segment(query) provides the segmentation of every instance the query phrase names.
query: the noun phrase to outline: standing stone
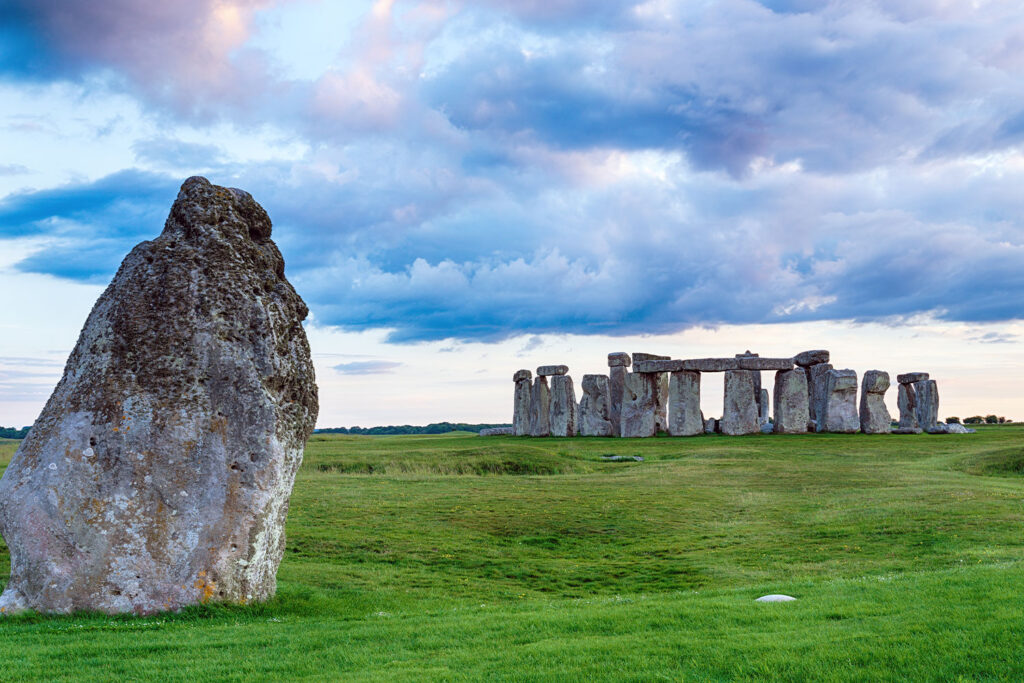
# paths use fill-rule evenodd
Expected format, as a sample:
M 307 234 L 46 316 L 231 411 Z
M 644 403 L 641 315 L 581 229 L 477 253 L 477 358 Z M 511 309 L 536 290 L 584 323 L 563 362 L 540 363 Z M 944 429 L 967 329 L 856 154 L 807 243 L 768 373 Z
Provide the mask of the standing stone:
M 656 403 L 655 414 L 656 430 L 665 432 L 669 431 L 668 422 L 669 384 L 670 380 L 668 372 L 657 373 L 657 381 L 655 386 L 656 396 Z M 632 353 L 632 359 L 634 368 L 640 363 L 646 361 L 664 361 L 671 360 L 670 356 L 666 356 L 644 353 Z
M 628 373 L 627 369 L 631 363 L 630 355 L 622 352 L 608 354 L 609 376 L 609 420 L 612 424 L 613 436 L 621 436 L 621 409 L 625 384 L 625 378 Z
M 293 481 L 318 412 L 317 388 L 303 325 L 308 309 L 285 278 L 283 258 L 271 238 L 271 222 L 265 211 L 244 191 L 216 186 L 197 176 L 184 182 L 160 236 L 135 246 L 93 308 L 56 388 L 0 480 L 0 529 L 10 551 L 11 576 L 0 599 L 0 613 L 28 610 L 65 613 L 82 610 L 147 614 L 208 602 L 244 603 L 269 599 L 276 591 L 276 572 L 285 547 L 285 522 Z
M 534 437 L 545 437 L 550 435 L 550 392 L 546 376 L 537 376 L 531 389 L 530 410 L 530 435 Z
M 605 437 L 615 435 L 610 417 L 609 377 L 602 375 L 588 374 L 583 376 L 581 386 L 583 393 L 579 408 L 580 432 L 581 436 L 598 436 Z
M 900 383 L 898 389 L 898 407 L 900 414 L 900 418 L 898 428 L 894 433 L 899 434 L 919 434 L 922 430 L 919 423 L 917 413 L 917 404 L 914 384 Z
M 514 374 L 513 380 L 515 384 L 514 397 L 514 408 L 512 434 L 516 436 L 525 436 L 530 434 L 530 419 L 531 381 L 532 373 L 528 370 L 520 370 Z
M 754 372 L 746 370 L 730 370 L 725 372 L 724 395 L 724 413 L 720 423 L 721 433 L 728 435 L 737 435 L 754 434 L 760 432 L 757 403 L 755 396 Z
M 913 382 L 916 399 L 916 415 L 918 423 L 921 429 L 929 433 L 944 433 L 944 431 L 938 428 L 938 411 L 939 399 L 936 380 L 927 379 Z
M 769 424 L 770 420 L 770 401 L 767 389 L 762 388 L 760 391 L 760 399 L 758 403 L 759 413 L 759 424 L 762 425 Z
M 778 371 L 775 378 L 774 395 L 775 416 L 774 427 L 774 433 L 787 434 L 806 433 L 809 419 L 808 406 L 808 398 L 806 372 L 801 366 L 792 370 Z
M 673 436 L 691 436 L 699 434 L 705 429 L 700 408 L 700 384 L 701 376 L 699 372 L 691 371 L 678 371 L 671 373 L 669 392 L 669 433 Z
M 884 401 L 884 395 L 890 385 L 890 380 L 887 372 L 875 370 L 865 372 L 862 383 L 862 390 L 860 402 L 860 421 L 861 431 L 866 434 L 888 434 L 891 430 L 891 418 Z
M 655 417 L 657 397 L 657 374 L 647 373 L 629 373 L 625 375 L 620 419 L 621 425 L 620 432 L 622 437 L 653 437 L 656 433 L 656 424 Z
M 569 437 L 576 436 L 578 432 L 578 410 L 572 378 L 567 375 L 556 375 L 551 377 L 550 400 L 550 416 L 549 420 L 551 436 L 562 437 Z
M 831 369 L 826 375 L 824 398 L 818 409 L 817 432 L 848 433 L 856 433 L 859 428 L 859 418 L 857 410 L 857 376 L 855 371 L 851 369 Z
M 712 434 L 716 432 L 716 426 L 718 421 L 714 418 L 707 418 L 704 422 L 704 430 L 705 434 Z
M 831 364 L 825 363 L 820 363 L 806 367 L 807 375 L 809 398 L 809 415 L 811 422 L 815 424 L 815 431 L 820 431 L 816 427 L 819 421 L 819 413 L 823 406 L 826 394 L 827 375 L 833 368 Z

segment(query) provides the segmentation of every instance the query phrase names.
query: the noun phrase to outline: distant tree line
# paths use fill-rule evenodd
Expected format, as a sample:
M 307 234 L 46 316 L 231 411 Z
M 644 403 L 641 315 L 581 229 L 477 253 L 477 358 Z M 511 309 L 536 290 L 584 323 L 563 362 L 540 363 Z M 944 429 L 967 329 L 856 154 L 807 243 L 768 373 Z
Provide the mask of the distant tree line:
M 0 438 L 11 439 L 24 439 L 28 434 L 30 427 L 27 426 L 20 429 L 9 427 L 0 427 Z
M 984 417 L 980 416 L 972 416 L 963 420 L 964 424 L 997 424 L 1012 423 L 1013 419 L 1008 419 L 1002 416 L 988 415 Z M 947 418 L 947 424 L 952 420 L 959 422 L 959 418 Z
M 505 427 L 510 427 L 512 424 L 477 424 L 442 422 L 423 426 L 403 425 L 379 426 L 366 428 L 357 426 L 347 428 L 343 427 L 316 429 L 314 433 L 323 434 L 333 433 L 338 434 L 369 435 L 401 435 L 424 434 L 442 434 L 454 431 L 466 431 L 477 432 L 483 429 Z

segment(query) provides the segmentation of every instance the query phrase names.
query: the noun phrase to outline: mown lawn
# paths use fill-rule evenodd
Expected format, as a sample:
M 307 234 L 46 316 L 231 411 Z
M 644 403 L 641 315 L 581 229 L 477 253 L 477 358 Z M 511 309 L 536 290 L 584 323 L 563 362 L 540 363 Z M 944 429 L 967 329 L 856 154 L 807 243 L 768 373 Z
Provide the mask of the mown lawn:
M 965 436 L 800 435 L 636 440 L 482 438 L 467 434 L 404 437 L 314 436 L 292 498 L 288 550 L 279 574 L 279 596 L 268 604 L 246 607 L 206 607 L 142 619 L 85 615 L 62 617 L 24 616 L 0 620 L 0 680 L 96 680 L 158 678 L 162 680 L 421 680 L 428 679 L 567 680 L 1024 680 L 1024 427 L 1000 425 Z M 753 598 L 776 591 L 797 596 L 793 604 L 760 604 Z M 603 462 L 606 454 L 641 455 L 644 462 Z M 0 466 L 5 465 L 17 443 L 0 441 Z M 7 550 L 0 544 L 0 573 L 7 577 Z

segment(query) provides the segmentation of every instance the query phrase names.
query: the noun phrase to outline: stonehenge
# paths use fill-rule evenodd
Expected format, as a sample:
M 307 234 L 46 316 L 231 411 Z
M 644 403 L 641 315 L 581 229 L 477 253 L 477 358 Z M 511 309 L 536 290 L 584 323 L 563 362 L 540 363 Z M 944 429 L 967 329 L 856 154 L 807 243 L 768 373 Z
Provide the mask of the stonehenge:
M 577 405 L 573 381 L 566 365 L 540 365 L 531 384 L 531 371 L 520 370 L 513 375 L 515 385 L 512 434 L 519 436 L 575 436 L 648 438 L 664 432 L 673 437 L 690 437 L 705 434 L 735 436 L 765 434 L 847 433 L 884 434 L 952 433 L 938 421 L 938 384 L 922 371 L 897 375 L 899 423 L 895 430 L 884 397 L 890 385 L 889 372 L 869 369 L 858 387 L 858 373 L 853 369 L 834 369 L 828 350 L 807 350 L 792 357 L 764 357 L 749 351 L 729 357 L 679 359 L 647 353 L 614 352 L 607 355 L 608 374 L 583 375 L 581 400 Z M 701 374 L 724 373 L 723 410 L 721 418 L 705 417 L 701 409 Z M 775 372 L 773 391 L 762 386 L 762 372 Z

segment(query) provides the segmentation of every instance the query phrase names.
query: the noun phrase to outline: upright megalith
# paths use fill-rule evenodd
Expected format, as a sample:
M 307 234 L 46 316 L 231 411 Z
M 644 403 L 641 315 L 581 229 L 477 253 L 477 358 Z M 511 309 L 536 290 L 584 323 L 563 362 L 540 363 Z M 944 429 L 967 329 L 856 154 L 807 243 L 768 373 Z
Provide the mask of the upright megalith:
M 803 367 L 798 367 L 791 370 L 781 370 L 776 372 L 774 391 L 774 401 L 775 417 L 773 429 L 775 433 L 787 434 L 806 433 L 809 419 L 808 406 L 808 397 L 806 373 Z
M 861 431 L 866 434 L 888 434 L 891 430 L 891 417 L 884 401 L 884 396 L 890 385 L 890 380 L 887 372 L 876 370 L 865 371 L 862 382 L 860 405 L 860 423 Z
M 72 612 L 78 610 L 147 614 L 211 601 L 241 603 L 268 599 L 276 590 L 276 572 L 284 550 L 286 515 L 294 478 L 318 412 L 317 390 L 303 323 L 308 309 L 284 276 L 284 262 L 271 237 L 271 218 L 247 192 L 216 186 L 196 176 L 184 182 L 160 236 L 135 246 L 89 315 L 57 387 L 0 480 L 0 529 L 11 553 L 11 577 L 0 599 L 0 611 Z
M 615 432 L 610 419 L 610 406 L 609 379 L 606 375 L 587 374 L 582 377 L 581 386 L 583 394 L 579 407 L 579 431 L 581 436 L 613 436 Z
M 668 416 L 669 420 L 669 433 L 673 436 L 691 436 L 701 434 L 704 430 L 704 421 L 701 413 L 700 400 L 700 387 L 701 373 L 694 371 L 681 371 L 672 372 L 670 376 Z
M 918 423 L 921 429 L 929 433 L 945 433 L 945 429 L 940 428 L 938 424 L 938 412 L 939 398 L 936 380 L 924 379 L 913 383 L 916 399 L 916 415 Z
M 550 414 L 549 423 L 551 436 L 562 437 L 569 437 L 576 436 L 578 432 L 578 405 L 576 401 L 574 386 L 572 378 L 566 374 L 559 374 L 551 377 L 550 394 Z
M 720 423 L 721 433 L 728 435 L 739 435 L 759 433 L 760 429 L 755 388 L 754 371 L 746 370 L 729 370 L 725 372 L 724 385 L 724 413 Z
M 655 384 L 655 417 L 656 431 L 668 431 L 669 376 L 668 372 L 658 372 Z M 633 370 L 637 372 L 637 364 L 648 361 L 665 361 L 670 360 L 670 356 L 665 356 L 646 353 L 632 353 Z
M 530 435 L 534 437 L 545 437 L 550 435 L 550 391 L 546 375 L 537 375 L 531 388 L 530 409 Z
M 631 364 L 630 356 L 623 352 L 608 353 L 609 379 L 609 420 L 612 424 L 613 436 L 621 436 L 621 409 L 625 386 L 625 376 L 629 373 L 628 369 Z
M 831 369 L 826 374 L 824 397 L 817 410 L 818 419 L 817 424 L 817 432 L 856 433 L 860 427 L 857 409 L 857 373 L 851 369 Z
M 898 434 L 918 434 L 922 431 L 918 419 L 916 395 L 913 383 L 904 381 L 905 375 L 898 375 L 897 379 L 899 383 L 898 389 L 897 402 L 900 417 L 898 427 L 893 433 Z
M 530 370 L 524 369 L 516 372 L 513 377 L 515 387 L 514 392 L 514 406 L 512 434 L 516 436 L 525 436 L 530 434 L 530 409 L 532 385 L 532 374 Z
M 806 367 L 807 372 L 809 399 L 809 417 L 814 426 L 814 431 L 825 431 L 817 428 L 821 422 L 821 412 L 823 411 L 827 393 L 827 385 L 828 373 L 834 369 L 830 363 L 821 363 Z
M 759 415 L 759 424 L 762 425 L 770 424 L 770 399 L 767 389 L 761 388 L 760 393 L 760 399 L 758 403 Z
M 658 375 L 654 373 L 627 373 L 624 378 L 624 388 L 622 400 L 620 422 L 620 433 L 622 437 L 652 437 L 656 435 L 656 413 L 658 389 Z

